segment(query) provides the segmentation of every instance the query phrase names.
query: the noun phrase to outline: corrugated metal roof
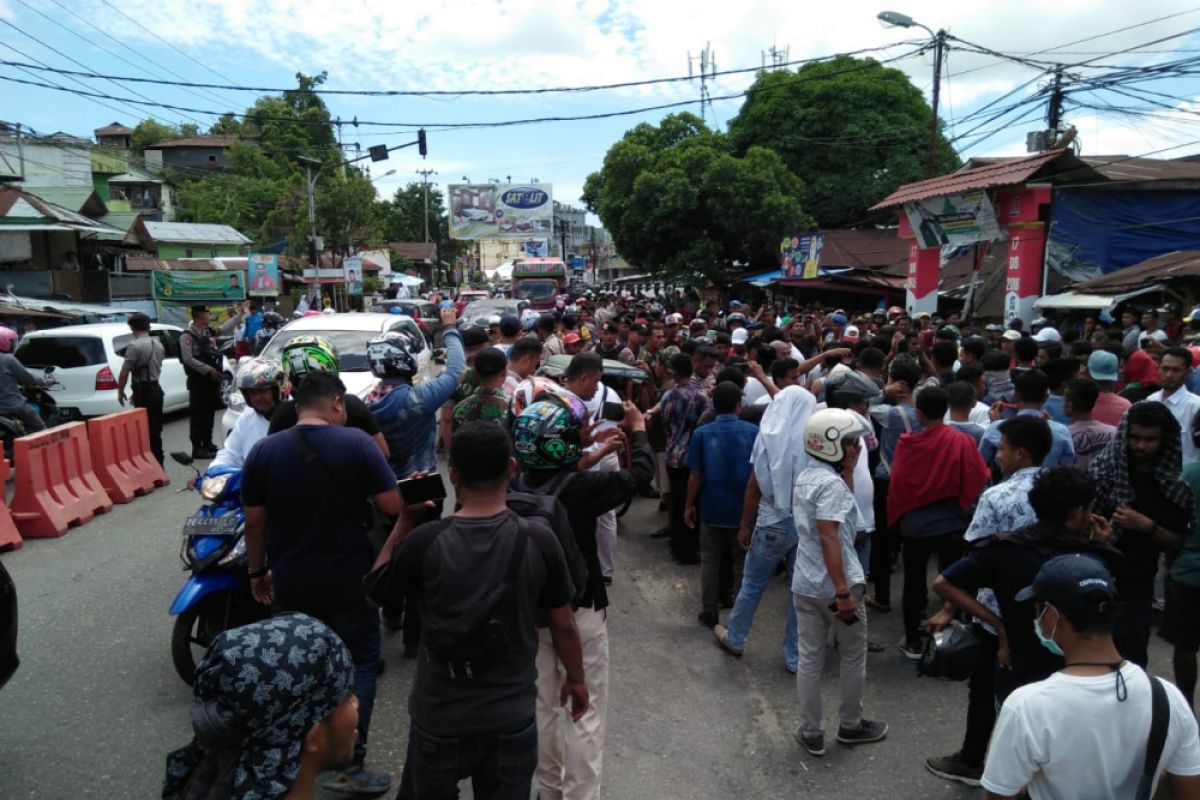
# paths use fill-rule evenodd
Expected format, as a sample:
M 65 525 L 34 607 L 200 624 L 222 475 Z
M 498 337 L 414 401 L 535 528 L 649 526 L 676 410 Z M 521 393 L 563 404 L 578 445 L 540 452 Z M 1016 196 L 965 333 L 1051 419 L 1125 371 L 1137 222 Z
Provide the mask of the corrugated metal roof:
M 1165 159 L 1135 158 L 1119 156 L 1086 156 L 1080 158 L 1106 178 L 1116 181 L 1200 180 L 1200 163 L 1185 161 Z
M 1023 158 L 991 164 L 905 185 L 874 206 L 871 210 L 883 209 L 932 197 L 939 197 L 968 191 L 1020 184 L 1030 180 L 1048 165 L 1063 156 L 1067 151 L 1061 149 Z
M 1165 282 L 1175 280 L 1200 278 L 1200 250 L 1186 250 L 1164 254 L 1075 285 L 1071 288 L 1081 293 L 1114 294 L 1130 291 L 1151 282 Z
M 134 129 L 115 121 L 111 124 L 94 130 L 94 134 L 96 137 L 132 134 Z
M 149 238 L 157 242 L 173 242 L 215 244 L 249 244 L 251 240 L 229 225 L 199 223 L 156 222 L 142 220 Z
M 23 186 L 25 190 L 45 200 L 78 213 L 101 215 L 106 213 L 107 209 L 103 202 L 91 187 L 55 187 Z
M 192 147 L 209 148 L 230 148 L 237 141 L 237 137 L 231 136 L 200 136 L 196 137 L 188 137 L 150 145 L 146 149 L 155 150 L 159 149 Z
M 437 248 L 435 243 L 417 242 L 389 242 L 388 247 L 391 252 L 413 261 L 419 261 L 431 263 L 436 259 Z

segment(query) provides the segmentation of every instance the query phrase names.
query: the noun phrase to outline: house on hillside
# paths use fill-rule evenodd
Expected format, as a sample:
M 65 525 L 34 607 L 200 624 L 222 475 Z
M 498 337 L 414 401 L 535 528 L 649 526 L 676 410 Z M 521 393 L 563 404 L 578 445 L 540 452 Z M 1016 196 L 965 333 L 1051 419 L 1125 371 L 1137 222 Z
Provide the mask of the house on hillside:
M 251 240 L 231 226 L 216 224 L 165 222 L 153 222 L 139 216 L 125 238 L 126 244 L 138 245 L 153 257 L 167 259 L 192 258 L 213 258 L 238 256 L 248 252 Z
M 166 168 L 186 170 L 224 170 L 227 165 L 227 151 L 236 143 L 236 136 L 195 136 L 159 143 L 147 147 L 144 152 L 146 167 L 152 170 Z

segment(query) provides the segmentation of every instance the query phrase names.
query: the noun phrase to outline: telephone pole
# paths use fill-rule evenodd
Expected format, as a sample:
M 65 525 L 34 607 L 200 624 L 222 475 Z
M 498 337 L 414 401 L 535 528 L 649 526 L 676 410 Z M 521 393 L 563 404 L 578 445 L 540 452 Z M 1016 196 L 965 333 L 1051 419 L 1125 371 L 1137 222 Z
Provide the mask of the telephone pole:
M 932 118 L 928 149 L 926 177 L 933 178 L 935 169 L 935 157 L 937 141 L 941 75 L 946 35 L 945 29 L 939 29 L 934 36 L 934 74 L 932 88 Z
M 439 174 L 435 171 L 430 169 L 417 170 L 417 174 L 421 175 L 423 179 L 424 211 L 424 240 L 427 244 L 429 240 L 429 219 L 428 196 L 428 176 Z
M 1057 138 L 1063 112 L 1063 106 L 1064 94 L 1062 89 L 1063 65 L 1057 65 L 1055 70 L 1052 90 L 1048 108 L 1047 121 L 1051 138 Z

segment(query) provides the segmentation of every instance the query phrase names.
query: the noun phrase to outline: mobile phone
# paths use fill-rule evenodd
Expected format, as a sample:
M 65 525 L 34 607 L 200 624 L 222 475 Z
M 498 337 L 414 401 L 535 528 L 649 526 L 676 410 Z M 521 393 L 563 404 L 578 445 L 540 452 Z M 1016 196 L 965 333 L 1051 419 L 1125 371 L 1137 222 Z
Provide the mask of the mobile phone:
M 602 419 L 611 422 L 622 422 L 625 417 L 625 411 L 622 403 L 606 402 L 602 404 L 601 415 Z
M 858 617 L 854 616 L 848 621 L 844 621 L 844 624 L 848 626 L 855 624 L 859 621 Z M 834 603 L 830 604 L 829 609 L 836 617 L 837 611 L 837 605 L 836 600 Z
M 442 477 L 438 472 L 423 477 L 400 480 L 396 484 L 405 505 L 411 506 L 426 502 L 446 498 L 446 491 Z

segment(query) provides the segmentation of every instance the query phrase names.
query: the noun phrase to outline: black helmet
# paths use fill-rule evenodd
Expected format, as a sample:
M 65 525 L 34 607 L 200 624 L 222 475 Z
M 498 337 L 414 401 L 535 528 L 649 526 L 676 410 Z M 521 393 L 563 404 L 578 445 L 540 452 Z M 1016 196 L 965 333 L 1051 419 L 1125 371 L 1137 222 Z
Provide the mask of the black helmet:
M 918 665 L 918 674 L 954 681 L 962 681 L 970 677 L 977 669 L 982 655 L 979 636 L 972 626 L 965 625 L 957 620 L 952 620 L 946 627 L 932 635 L 927 641 Z

